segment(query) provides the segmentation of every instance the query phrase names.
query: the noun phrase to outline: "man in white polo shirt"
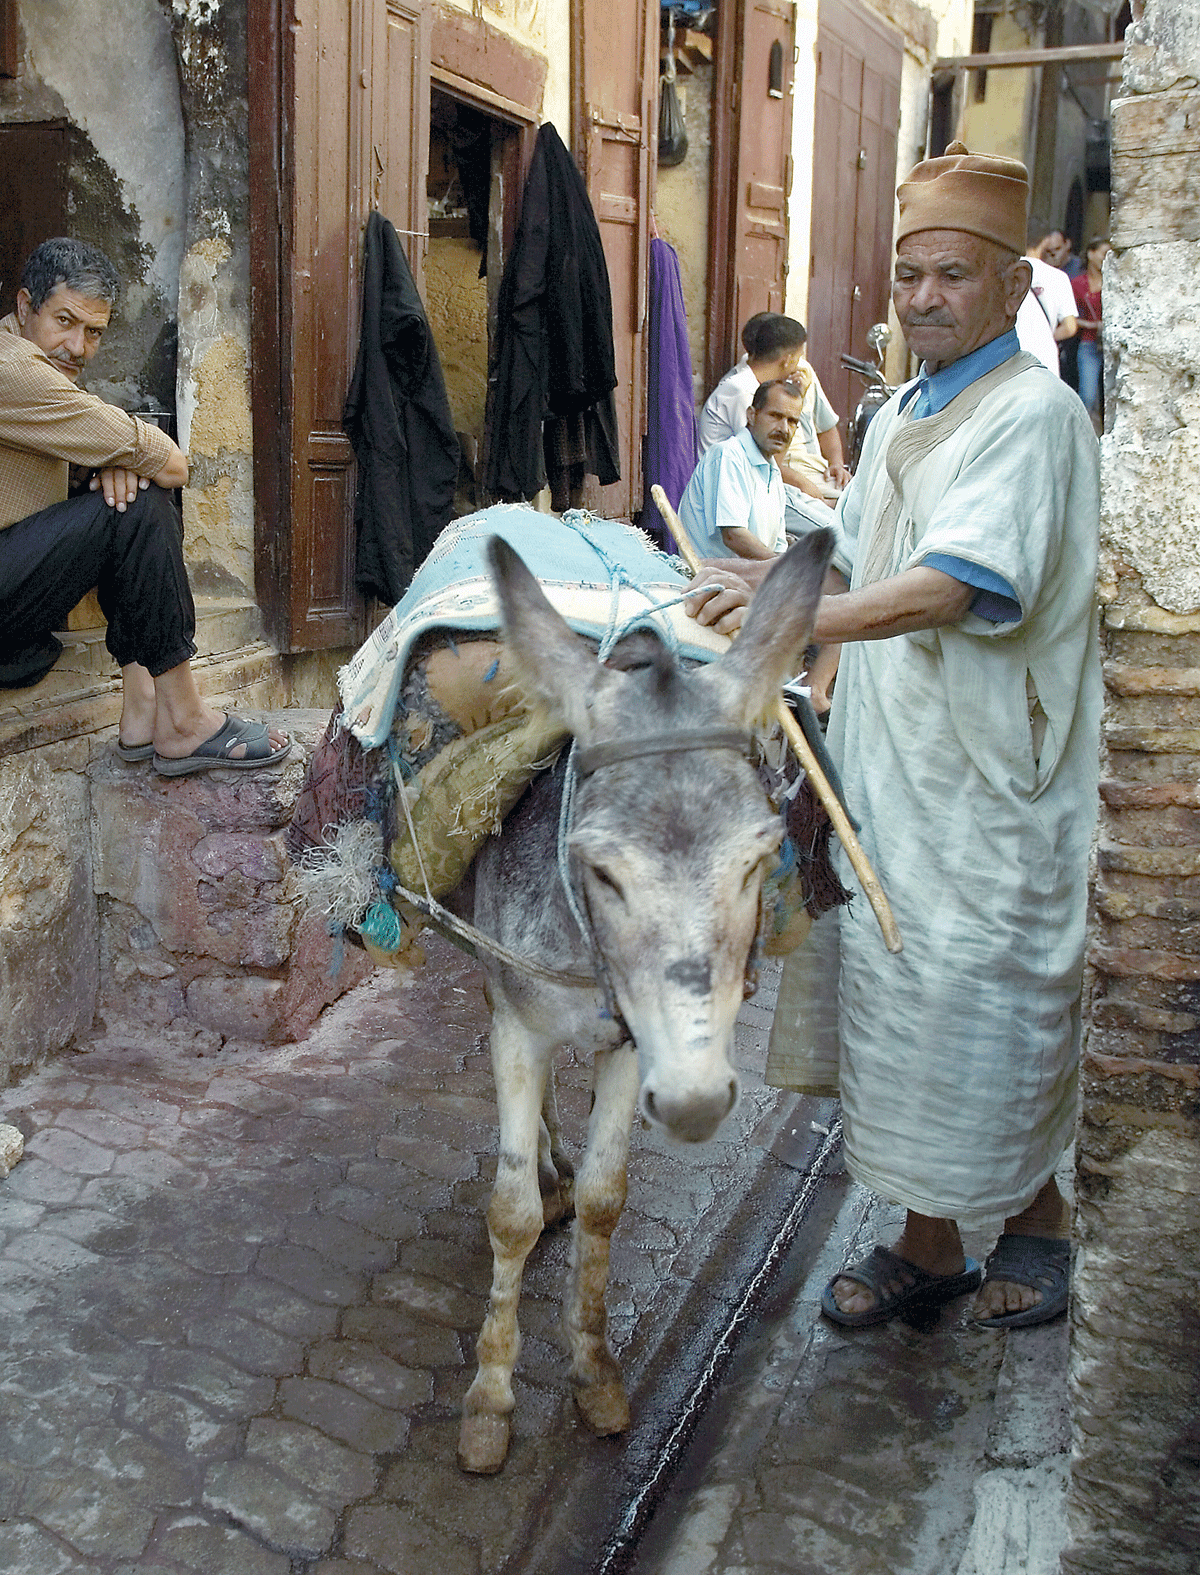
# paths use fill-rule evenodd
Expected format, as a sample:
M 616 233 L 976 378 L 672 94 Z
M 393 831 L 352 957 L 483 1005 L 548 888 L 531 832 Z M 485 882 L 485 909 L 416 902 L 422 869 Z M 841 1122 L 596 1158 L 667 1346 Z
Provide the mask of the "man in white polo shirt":
M 692 544 L 701 557 L 772 558 L 787 545 L 784 528 L 785 490 L 777 459 L 790 445 L 802 415 L 803 391 L 792 383 L 777 380 L 757 385 L 743 426 L 739 432 L 704 451 L 682 497 L 678 514 Z

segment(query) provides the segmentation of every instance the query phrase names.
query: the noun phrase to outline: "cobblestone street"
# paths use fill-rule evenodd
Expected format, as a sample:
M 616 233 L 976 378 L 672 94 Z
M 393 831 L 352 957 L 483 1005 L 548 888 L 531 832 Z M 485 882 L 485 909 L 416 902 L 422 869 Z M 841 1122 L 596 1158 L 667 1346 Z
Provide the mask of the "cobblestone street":
M 434 940 L 428 966 L 407 980 L 379 973 L 325 1013 L 307 1042 L 278 1049 L 113 1022 L 80 1052 L 63 1057 L 0 1097 L 0 1117 L 23 1130 L 27 1154 L 0 1188 L 0 1569 L 7 1575 L 58 1575 L 64 1571 L 216 1575 L 489 1575 L 519 1551 L 563 1455 L 620 1449 L 583 1436 L 575 1418 L 556 1330 L 568 1248 L 565 1231 L 546 1236 L 527 1268 L 516 1424 L 510 1461 L 498 1479 L 463 1478 L 454 1462 L 458 1420 L 491 1271 L 483 1211 L 495 1165 L 494 1107 L 479 978 L 461 954 Z M 674 1328 L 699 1262 L 713 1249 L 764 1157 L 751 1134 L 781 1098 L 760 1083 L 772 992 L 746 1007 L 739 1039 L 748 1088 L 715 1143 L 685 1152 L 635 1132 L 629 1205 L 614 1242 L 610 1304 L 613 1337 L 637 1406 L 637 1376 Z M 559 1079 L 564 1130 L 577 1148 L 587 1112 L 588 1070 L 568 1064 Z

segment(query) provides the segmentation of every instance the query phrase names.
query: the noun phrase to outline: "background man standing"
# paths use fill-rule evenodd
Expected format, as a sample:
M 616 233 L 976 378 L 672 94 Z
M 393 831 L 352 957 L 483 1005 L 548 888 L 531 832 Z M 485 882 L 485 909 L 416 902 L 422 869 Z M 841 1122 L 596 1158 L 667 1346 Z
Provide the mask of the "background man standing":
M 93 246 L 59 237 L 37 247 L 23 270 L 14 313 L 0 322 L 0 687 L 26 687 L 44 678 L 63 649 L 52 632 L 65 626 L 69 611 L 94 587 L 107 622 L 106 645 L 121 669 L 124 696 L 117 751 L 127 760 L 151 759 L 161 775 L 183 775 L 217 766 L 250 768 L 282 759 L 292 747 L 286 734 L 211 709 L 200 698 L 189 663 L 194 651 L 195 612 L 182 555 L 182 527 L 170 493 L 189 479 L 186 459 L 169 436 L 76 387 L 81 372 L 97 351 L 120 289 L 112 263 Z M 87 491 L 68 498 L 71 466 L 91 473 Z
M 1074 337 L 1077 329 L 1076 306 L 1070 280 L 1061 270 L 1043 259 L 1041 249 L 1046 231 L 1043 225 L 1030 226 L 1025 256 L 1032 273 L 1031 286 L 1017 313 L 1016 329 L 1021 348 L 1034 354 L 1054 375 L 1061 375 L 1059 346 Z
M 804 502 L 805 496 L 826 505 L 825 480 L 827 472 L 839 489 L 848 480 L 837 417 L 825 396 L 816 374 L 805 358 L 807 331 L 800 321 L 777 313 L 763 312 L 748 320 L 741 335 L 747 353 L 720 381 L 702 408 L 698 429 L 700 452 L 740 433 L 756 387 L 765 382 L 788 380 L 794 382 L 804 397 L 800 422 L 788 454 L 778 459 L 785 484 L 795 490 L 787 496 L 800 528 L 826 522 L 823 509 Z
M 924 361 L 919 379 L 898 392 L 871 423 L 861 463 L 834 516 L 840 539 L 835 559 L 851 588 L 821 601 L 814 638 L 846 642 L 827 735 L 867 852 L 893 905 L 905 950 L 889 956 L 869 911 L 856 904 L 842 914 L 838 1019 L 846 1158 L 854 1178 L 908 1210 L 900 1241 L 848 1267 L 825 1288 L 822 1311 L 836 1322 L 857 1327 L 948 1301 L 980 1284 L 979 1266 L 965 1258 L 958 1225 L 1003 1226 L 972 1313 L 989 1328 L 1044 1322 L 1067 1306 L 1070 1218 L 1053 1173 L 1074 1132 L 1088 854 L 1096 809 L 1100 685 L 1094 607 L 1099 505 L 1097 444 L 1079 399 L 1019 347 L 1013 325 L 1031 280 L 1025 245 L 1026 170 L 1017 161 L 973 155 L 957 144 L 918 167 L 901 187 L 893 299 L 909 348 Z M 697 615 L 720 629 L 737 626 L 755 567 L 705 577 L 714 590 Z

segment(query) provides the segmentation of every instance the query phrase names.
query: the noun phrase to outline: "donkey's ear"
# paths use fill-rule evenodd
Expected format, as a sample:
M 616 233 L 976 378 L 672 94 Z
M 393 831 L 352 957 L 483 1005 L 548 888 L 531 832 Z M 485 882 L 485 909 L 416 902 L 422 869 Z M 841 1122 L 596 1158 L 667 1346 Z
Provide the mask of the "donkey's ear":
M 574 633 L 546 597 L 540 585 L 513 547 L 502 536 L 491 535 L 486 546 L 489 567 L 499 601 L 505 649 L 527 701 L 544 705 L 554 720 L 561 722 L 574 733 L 586 732 L 587 700 L 595 685 L 607 676 L 594 651 Z
M 752 601 L 740 632 L 728 651 L 704 673 L 724 700 L 751 726 L 768 722 L 774 717 L 782 684 L 800 670 L 806 645 L 811 637 L 825 573 L 836 541 L 833 530 L 820 527 L 802 536 L 768 571 Z

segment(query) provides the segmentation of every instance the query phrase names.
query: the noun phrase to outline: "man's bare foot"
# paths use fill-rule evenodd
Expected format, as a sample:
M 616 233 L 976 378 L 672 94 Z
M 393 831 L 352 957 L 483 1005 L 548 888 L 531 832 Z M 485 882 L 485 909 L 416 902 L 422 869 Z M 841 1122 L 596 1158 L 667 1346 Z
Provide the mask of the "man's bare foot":
M 127 746 L 144 746 L 153 740 L 157 705 L 154 681 L 147 669 L 137 664 L 129 664 L 122 669 L 122 710 L 118 733 L 120 744 Z
M 1004 1234 L 1012 1236 L 1031 1236 L 1064 1240 L 1070 1237 L 1071 1218 L 1069 1206 L 1052 1177 L 1039 1192 L 1027 1209 L 1005 1221 Z M 972 1306 L 972 1317 L 985 1321 L 1008 1314 L 1026 1311 L 1042 1302 L 1042 1293 L 1032 1286 L 1012 1281 L 985 1279 Z
M 197 747 L 215 736 L 225 726 L 226 714 L 203 705 L 199 712 L 174 722 L 162 711 L 156 719 L 153 740 L 156 754 L 165 759 L 181 759 L 193 753 Z M 287 733 L 277 728 L 268 728 L 268 736 L 273 750 L 281 749 L 288 741 Z M 240 759 L 246 755 L 247 746 L 243 743 L 229 750 L 229 759 Z
M 952 1276 L 964 1272 L 965 1257 L 955 1221 L 935 1219 L 909 1212 L 903 1233 L 891 1250 L 899 1257 L 931 1274 Z M 840 1277 L 833 1282 L 832 1296 L 840 1311 L 851 1314 L 862 1314 L 875 1306 L 878 1298 L 871 1289 L 853 1280 Z M 898 1272 L 896 1278 L 880 1285 L 886 1295 L 898 1294 L 911 1287 L 912 1279 L 905 1283 Z
M 189 664 L 185 662 L 154 679 L 146 668 L 134 662 L 121 668 L 123 705 L 118 737 L 123 746 L 141 746 L 152 742 L 155 754 L 168 759 L 182 759 L 217 734 L 225 724 L 225 714 L 204 703 L 198 694 Z M 267 730 L 272 750 L 281 749 L 288 741 L 288 734 L 275 727 Z M 248 747 L 243 742 L 229 750 L 230 759 L 244 759 Z

